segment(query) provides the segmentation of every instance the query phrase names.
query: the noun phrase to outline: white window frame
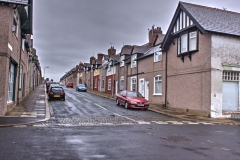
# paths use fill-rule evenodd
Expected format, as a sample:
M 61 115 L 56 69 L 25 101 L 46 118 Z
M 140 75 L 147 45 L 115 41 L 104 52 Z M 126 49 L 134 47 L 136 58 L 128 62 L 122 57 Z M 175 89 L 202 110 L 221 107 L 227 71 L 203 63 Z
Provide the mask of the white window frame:
M 135 84 L 135 92 L 137 88 L 137 78 L 138 77 L 134 76 L 132 77 L 131 78 L 131 90 L 132 92 L 134 88 L 133 85 Z M 134 81 L 135 83 L 133 83 Z
M 163 88 L 162 87 L 163 87 L 162 80 L 162 76 L 160 75 L 156 75 L 154 78 L 154 91 L 153 95 L 162 95 Z M 160 82 L 161 82 L 161 88 L 161 92 L 157 93 L 156 92 L 156 82 Z M 158 80 L 156 81 L 156 78 L 158 78 Z
M 120 81 L 120 90 L 124 90 L 124 76 L 121 76 Z
M 136 62 L 137 55 L 135 54 L 136 55 L 132 55 L 131 58 L 131 68 L 133 68 L 137 67 L 137 60 Z
M 121 55 L 120 63 L 120 67 L 123 67 L 124 65 L 124 56 L 125 58 L 124 54 L 122 57 Z
M 108 79 L 108 90 L 111 90 L 111 79 L 112 78 Z
M 19 21 L 19 17 L 17 9 L 15 9 L 14 12 L 13 22 L 13 26 L 17 27 L 16 28 L 15 36 L 18 38 L 18 29 Z
M 8 98 L 7 103 L 9 103 L 13 102 L 13 97 L 14 83 L 14 76 L 15 72 L 14 74 L 15 70 L 15 67 L 13 63 L 11 63 L 9 71 L 8 87 Z
M 154 62 L 157 62 L 162 61 L 162 52 L 160 52 L 160 48 L 158 47 L 156 48 L 155 46 L 154 51 Z
M 197 45 L 198 41 L 197 40 L 198 36 L 198 32 L 196 31 L 192 31 L 194 32 L 189 32 L 185 34 L 180 36 L 178 39 L 178 47 L 177 51 L 178 55 L 179 55 L 192 51 L 196 51 L 198 48 L 198 43 Z M 193 49 L 192 50 L 192 45 L 195 45 Z M 187 43 L 183 43 L 183 40 L 187 41 L 185 42 Z M 191 35 L 194 34 L 194 36 Z M 192 43 L 193 42 L 195 43 Z
M 190 32 L 189 35 L 189 51 L 193 51 L 197 49 L 197 32 L 196 31 L 194 32 Z M 193 44 L 195 43 L 195 47 L 194 45 L 195 48 L 191 49 L 192 45 Z

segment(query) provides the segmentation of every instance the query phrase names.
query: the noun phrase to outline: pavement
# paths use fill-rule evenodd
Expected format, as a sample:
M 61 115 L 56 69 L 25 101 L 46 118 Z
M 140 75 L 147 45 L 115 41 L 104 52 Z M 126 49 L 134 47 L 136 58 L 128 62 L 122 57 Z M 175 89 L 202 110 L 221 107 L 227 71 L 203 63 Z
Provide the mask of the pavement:
M 28 124 L 32 124 L 43 121 L 46 121 L 50 119 L 50 114 L 48 104 L 46 97 L 45 87 L 42 86 L 44 85 L 40 85 L 35 88 L 35 89 L 31 91 L 27 97 L 23 99 L 20 103 L 16 105 L 6 113 L 4 117 L 0 117 L 0 127 L 7 127 L 19 125 Z
M 32 124 L 49 120 L 51 118 L 50 115 L 49 109 L 45 87 L 42 86 L 44 85 L 39 85 L 23 100 L 6 113 L 4 117 L 0 117 L 0 127 L 5 127 L 16 126 L 21 125 Z M 211 118 L 203 116 L 199 116 L 185 112 L 181 112 L 181 111 L 163 107 L 159 105 L 154 104 L 150 104 L 149 110 L 157 113 L 172 117 L 179 118 L 182 120 L 190 121 L 195 122 L 201 122 L 218 124 L 233 125 L 240 125 L 240 118 Z M 89 93 L 104 97 L 110 99 L 115 100 L 115 97 L 111 95 L 104 93 L 92 90 L 88 90 Z

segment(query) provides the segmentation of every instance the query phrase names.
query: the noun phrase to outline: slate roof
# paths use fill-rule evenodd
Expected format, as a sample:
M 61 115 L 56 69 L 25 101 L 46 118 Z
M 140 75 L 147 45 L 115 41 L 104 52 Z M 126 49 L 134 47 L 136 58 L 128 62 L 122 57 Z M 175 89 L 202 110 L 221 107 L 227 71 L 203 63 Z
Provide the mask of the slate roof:
M 203 28 L 204 30 L 214 32 L 222 33 L 227 34 L 240 36 L 240 13 L 228 11 L 226 10 L 208 7 L 184 2 L 180 2 L 180 3 L 193 17 Z
M 119 61 L 120 57 L 119 55 L 110 55 L 110 58 L 115 61 Z
M 102 64 L 102 60 L 98 60 L 98 59 L 94 62 L 97 64 Z
M 150 47 L 151 49 L 150 45 L 136 46 L 135 44 L 132 52 L 132 54 L 142 53 L 142 54 L 149 50 Z
M 132 50 L 133 46 L 129 45 L 124 45 L 122 48 L 120 55 L 130 55 Z

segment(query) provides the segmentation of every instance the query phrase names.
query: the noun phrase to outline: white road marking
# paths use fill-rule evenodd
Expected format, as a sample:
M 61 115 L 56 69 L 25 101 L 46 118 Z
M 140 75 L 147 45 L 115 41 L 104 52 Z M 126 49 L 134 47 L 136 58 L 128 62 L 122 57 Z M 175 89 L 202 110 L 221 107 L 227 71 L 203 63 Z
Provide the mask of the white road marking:
M 151 121 L 157 124 L 169 124 L 167 122 L 159 121 Z
M 105 110 L 107 110 L 107 109 L 95 103 L 95 105 L 96 105 Z
M 138 121 L 139 124 L 152 124 L 150 122 Z
M 192 124 L 198 124 L 200 123 L 188 121 L 182 121 L 183 123 Z
M 133 119 L 129 118 L 125 116 L 117 115 L 119 114 L 114 113 L 114 115 L 126 118 L 132 121 L 137 122 Z
M 184 124 L 182 122 L 172 121 L 165 121 L 173 124 L 178 124 L 179 125 Z
M 84 98 L 85 101 L 92 102 L 88 100 Z

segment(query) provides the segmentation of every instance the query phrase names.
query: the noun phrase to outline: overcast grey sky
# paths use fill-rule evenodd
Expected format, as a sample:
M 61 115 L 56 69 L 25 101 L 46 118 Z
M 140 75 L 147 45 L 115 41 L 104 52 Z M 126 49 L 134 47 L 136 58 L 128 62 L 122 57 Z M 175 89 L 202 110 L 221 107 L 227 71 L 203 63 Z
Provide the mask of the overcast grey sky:
M 107 50 L 111 47 L 111 42 L 116 49 L 118 54 L 121 50 L 123 44 L 136 45 L 141 45 L 148 42 L 148 30 L 154 25 L 157 27 L 161 27 L 164 34 L 166 33 L 179 1 L 177 0 L 33 0 L 33 39 L 34 47 L 37 51 L 42 69 L 44 73 L 44 67 L 50 66 L 45 69 L 45 76 L 58 82 L 63 75 L 81 62 L 89 62 L 90 56 L 96 55 L 99 53 L 107 54 Z M 217 8 L 226 8 L 231 11 L 240 12 L 240 0 L 185 0 L 184 2 L 192 3 Z

